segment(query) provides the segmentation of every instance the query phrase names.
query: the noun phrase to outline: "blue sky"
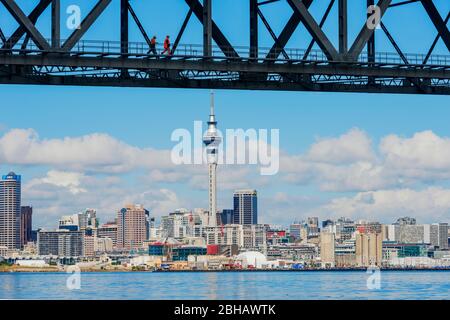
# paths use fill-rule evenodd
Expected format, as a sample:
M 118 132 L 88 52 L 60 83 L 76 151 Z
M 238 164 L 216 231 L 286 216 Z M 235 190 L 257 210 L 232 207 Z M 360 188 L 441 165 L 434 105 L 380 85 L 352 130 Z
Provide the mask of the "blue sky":
M 403 215 L 416 215 L 420 220 L 430 222 L 448 217 L 450 212 L 450 190 L 448 184 L 450 177 L 450 139 L 450 98 L 443 96 L 428 96 L 248 91 L 220 91 L 216 92 L 217 115 L 220 128 L 280 128 L 280 147 L 284 155 L 279 175 L 267 178 L 256 177 L 253 168 L 228 168 L 221 171 L 223 185 L 219 197 L 219 208 L 231 207 L 232 190 L 237 187 L 255 187 L 260 195 L 260 222 L 283 224 L 317 213 L 321 218 L 343 215 L 390 222 Z M 86 137 L 97 143 L 96 133 L 114 140 L 110 145 L 124 149 L 120 156 L 127 160 L 127 153 L 144 151 L 150 148 L 160 152 L 154 156 L 164 162 L 164 152 L 175 146 L 169 137 L 175 128 L 193 129 L 193 121 L 208 119 L 209 90 L 57 87 L 17 86 L 1 86 L 0 147 L 0 171 L 5 172 L 11 169 L 23 174 L 24 186 L 23 200 L 34 205 L 36 224 L 52 227 L 59 216 L 74 213 L 86 207 L 98 208 L 102 221 L 113 218 L 121 203 L 141 201 L 157 216 L 180 207 L 206 207 L 206 192 L 202 183 L 207 171 L 197 168 L 168 168 L 159 163 L 142 166 L 126 163 L 127 169 L 113 170 L 98 169 L 104 159 L 94 164 L 82 157 L 78 166 L 58 154 L 62 149 L 54 147 L 39 151 L 50 140 L 82 153 L 86 151 Z M 411 4 L 403 10 L 394 8 L 383 20 L 405 52 L 425 53 L 436 33 L 420 4 Z M 149 34 L 175 36 L 187 11 L 184 1 L 131 1 Z M 214 4 L 214 18 L 232 44 L 246 46 L 248 37 L 247 1 L 223 0 Z M 85 39 L 118 40 L 117 0 L 113 0 L 113 4 L 86 35 Z M 292 12 L 284 2 L 263 8 L 264 13 L 278 33 Z M 14 143 L 43 156 L 32 156 L 25 162 L 18 152 L 17 157 L 2 157 L 2 150 Z M 201 27 L 193 16 L 182 43 L 201 43 Z M 305 48 L 311 39 L 301 26 L 288 44 L 289 48 Z M 364 21 L 363 6 L 356 4 L 351 9 L 350 26 L 360 26 Z M 394 52 L 381 31 L 377 31 L 378 45 L 382 51 Z M 318 21 L 328 1 L 318 1 L 311 9 Z M 62 7 L 79 2 L 84 14 L 92 1 L 72 1 L 62 1 Z M 444 0 L 435 2 L 442 12 L 450 10 L 450 2 Z M 130 19 L 132 41 L 143 41 Z M 270 36 L 264 32 L 260 38 L 261 46 L 271 46 Z M 335 35 L 333 11 L 325 28 Z M 4 33 L 10 34 L 16 23 L 1 23 Z M 44 18 L 38 22 L 40 28 L 47 37 L 49 28 Z M 446 47 L 439 41 L 435 53 L 448 54 Z M 350 156 L 338 161 L 329 158 L 346 152 Z M 25 139 L 19 138 L 26 130 L 33 130 Z M 67 37 L 70 31 L 62 29 L 62 37 Z M 226 21 L 232 13 L 233 23 Z M 105 156 L 112 150 L 105 148 Z

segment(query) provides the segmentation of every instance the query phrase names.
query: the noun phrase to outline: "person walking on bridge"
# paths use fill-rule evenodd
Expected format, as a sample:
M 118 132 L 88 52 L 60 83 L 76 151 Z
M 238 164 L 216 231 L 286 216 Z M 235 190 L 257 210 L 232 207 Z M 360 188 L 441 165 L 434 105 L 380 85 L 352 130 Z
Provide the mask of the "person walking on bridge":
M 153 36 L 150 42 L 150 48 L 148 52 L 148 54 L 157 55 L 156 46 L 156 41 L 157 37 L 155 36 Z
M 170 46 L 171 46 L 170 40 L 170 36 L 168 35 L 167 35 L 164 41 L 164 51 L 160 54 L 164 55 L 167 51 L 168 55 L 171 55 L 171 50 Z

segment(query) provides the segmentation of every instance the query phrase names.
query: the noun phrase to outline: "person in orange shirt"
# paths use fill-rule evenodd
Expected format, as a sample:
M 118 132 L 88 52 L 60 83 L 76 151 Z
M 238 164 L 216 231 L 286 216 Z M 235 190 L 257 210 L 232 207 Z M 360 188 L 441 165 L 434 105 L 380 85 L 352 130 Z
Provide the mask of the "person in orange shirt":
M 170 36 L 168 35 L 167 35 L 164 41 L 164 51 L 160 54 L 164 55 L 167 51 L 168 55 L 171 55 L 171 50 L 170 46 L 171 46 L 170 40 Z
M 156 41 L 157 37 L 155 36 L 154 35 L 150 42 L 150 50 L 148 51 L 149 55 L 150 53 L 154 55 L 157 55 L 156 46 Z

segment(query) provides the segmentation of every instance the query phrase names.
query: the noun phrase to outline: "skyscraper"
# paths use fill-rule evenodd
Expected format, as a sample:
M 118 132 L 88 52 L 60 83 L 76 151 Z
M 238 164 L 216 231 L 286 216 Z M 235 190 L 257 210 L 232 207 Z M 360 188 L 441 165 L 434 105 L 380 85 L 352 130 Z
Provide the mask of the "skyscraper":
M 214 105 L 214 95 L 212 92 L 211 94 L 210 115 L 208 123 L 208 130 L 203 138 L 203 142 L 206 146 L 208 169 L 208 175 L 209 179 L 208 184 L 208 199 L 209 204 L 208 225 L 212 227 L 217 226 L 217 199 L 216 190 L 217 184 L 216 177 L 216 173 L 218 162 L 218 156 L 219 146 L 221 142 L 221 138 L 218 133 L 216 128 L 217 122 L 215 118 Z
M 448 243 L 448 223 L 439 223 L 438 228 L 438 234 L 439 232 L 438 240 L 439 248 L 442 250 L 446 250 L 449 248 Z
M 117 224 L 117 248 L 129 250 L 134 249 L 141 247 L 144 241 L 148 239 L 146 237 L 148 233 L 147 230 L 148 225 L 147 222 L 147 217 L 149 213 L 142 205 L 127 205 L 126 207 L 121 209 L 118 213 Z
M 32 241 L 32 207 L 30 206 L 22 206 L 21 209 L 21 244 L 24 245 Z
M 258 224 L 257 197 L 257 190 L 236 190 L 234 193 L 234 212 L 233 223 L 245 225 L 250 224 Z
M 13 172 L 11 172 L 6 175 L 4 175 L 0 181 L 0 246 L 5 246 L 11 249 L 20 249 L 21 245 L 21 225 L 20 221 L 21 215 L 21 176 L 17 175 Z
M 321 232 L 320 235 L 320 252 L 321 262 L 323 267 L 334 267 L 335 265 L 335 237 L 334 233 L 326 232 Z
M 232 224 L 233 222 L 233 215 L 234 211 L 231 209 L 223 209 L 220 215 L 220 221 L 222 225 L 228 224 Z

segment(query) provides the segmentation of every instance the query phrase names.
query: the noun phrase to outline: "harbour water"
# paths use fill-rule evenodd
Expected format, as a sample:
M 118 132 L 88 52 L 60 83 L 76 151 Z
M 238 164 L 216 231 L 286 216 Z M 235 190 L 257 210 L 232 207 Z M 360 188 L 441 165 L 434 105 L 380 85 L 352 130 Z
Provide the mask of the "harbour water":
M 343 299 L 450 299 L 450 271 L 382 271 L 380 275 L 379 288 L 374 287 L 370 275 L 365 272 L 233 272 L 183 273 L 135 272 L 115 273 L 80 273 L 80 289 L 71 290 L 67 286 L 67 280 L 72 275 L 63 273 L 0 273 L 0 299 L 130 299 L 137 300 L 146 299 L 150 300 L 159 299 L 225 299 L 269 299 L 276 300 Z

